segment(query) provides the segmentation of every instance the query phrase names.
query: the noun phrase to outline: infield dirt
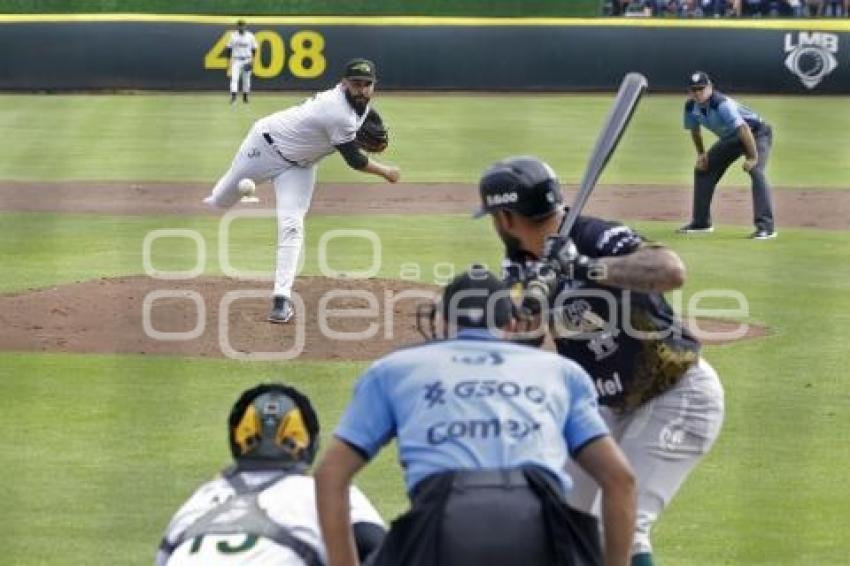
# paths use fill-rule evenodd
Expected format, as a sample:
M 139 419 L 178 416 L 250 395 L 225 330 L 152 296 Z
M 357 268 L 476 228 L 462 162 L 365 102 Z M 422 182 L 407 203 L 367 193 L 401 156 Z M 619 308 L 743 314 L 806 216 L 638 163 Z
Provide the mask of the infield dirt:
M 134 183 L 42 183 L 0 182 L 0 211 L 34 211 L 123 215 L 181 215 L 218 214 L 200 203 L 211 187 L 204 184 Z M 310 214 L 338 215 L 353 214 L 468 214 L 476 207 L 478 196 L 475 186 L 455 184 L 320 184 L 315 191 Z M 597 188 L 588 204 L 587 213 L 613 219 L 671 221 L 686 222 L 689 218 L 692 194 L 690 189 L 671 187 L 634 185 L 621 187 L 603 186 Z M 775 210 L 777 227 L 802 227 L 832 229 L 850 229 L 850 190 L 802 188 L 774 191 Z M 713 208 L 715 223 L 751 226 L 752 222 L 752 204 L 749 190 L 722 188 L 716 192 Z M 257 191 L 261 207 L 274 207 L 273 191 L 268 184 L 261 184 Z M 577 187 L 567 185 L 564 198 L 569 203 Z
M 269 307 L 268 283 L 209 277 L 184 282 L 168 281 L 168 290 L 196 293 L 204 313 L 190 296 L 158 299 L 149 306 L 145 331 L 145 299 L 152 292 L 163 289 L 163 281 L 139 276 L 88 281 L 0 296 L 0 350 L 19 351 L 138 354 L 207 357 L 242 356 L 249 352 L 296 353 L 299 360 L 370 360 L 398 347 L 423 340 L 416 329 L 415 308 L 436 292 L 436 286 L 393 280 L 357 280 L 299 277 L 294 290 L 303 301 L 296 324 L 275 326 L 264 321 Z M 210 188 L 202 184 L 141 183 L 38 183 L 8 182 L 0 184 L 0 210 L 117 215 L 215 215 L 200 202 Z M 475 186 L 451 184 L 322 184 L 317 187 L 310 215 L 383 214 L 468 214 L 478 202 Z M 599 187 L 588 206 L 588 214 L 633 220 L 686 221 L 690 207 L 691 191 L 668 186 Z M 850 191 L 819 189 L 776 190 L 774 194 L 778 228 L 792 226 L 828 229 L 850 229 Z M 319 303 L 333 291 L 361 291 L 377 298 L 377 316 L 317 318 Z M 748 190 L 719 190 L 713 213 L 718 223 L 749 225 L 752 207 Z M 327 307 L 351 312 L 368 306 L 365 299 L 348 296 L 329 302 Z M 222 298 L 233 291 L 252 291 L 258 296 L 236 300 L 224 316 L 221 312 Z M 374 327 L 373 337 L 353 340 L 329 339 L 328 330 L 346 335 Z M 701 330 L 713 332 L 735 328 L 735 323 L 700 319 Z M 273 207 L 273 196 L 268 185 L 259 186 L 260 207 Z M 751 324 L 744 339 L 766 335 L 766 328 Z M 198 329 L 196 337 L 174 340 L 174 335 Z M 418 292 L 418 298 L 397 299 L 401 292 Z M 152 337 L 150 330 L 171 335 L 165 340 Z M 566 187 L 566 200 L 570 199 L 576 187 Z

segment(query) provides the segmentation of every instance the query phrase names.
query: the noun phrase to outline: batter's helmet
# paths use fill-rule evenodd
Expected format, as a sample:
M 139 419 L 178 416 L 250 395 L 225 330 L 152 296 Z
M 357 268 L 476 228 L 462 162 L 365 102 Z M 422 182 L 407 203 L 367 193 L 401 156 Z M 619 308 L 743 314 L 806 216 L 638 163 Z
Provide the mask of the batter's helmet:
M 318 450 L 320 428 L 317 416 L 308 398 L 294 388 L 278 383 L 260 385 L 245 391 L 235 403 L 229 416 L 228 425 L 231 452 L 239 467 L 274 469 L 288 469 L 304 471 L 312 464 Z
M 563 200 L 559 182 L 552 168 L 544 162 L 532 156 L 518 156 L 508 158 L 495 163 L 486 170 L 480 179 L 479 188 L 482 206 L 473 213 L 476 218 L 500 209 L 506 209 L 530 218 L 541 218 L 549 215 L 559 208 Z

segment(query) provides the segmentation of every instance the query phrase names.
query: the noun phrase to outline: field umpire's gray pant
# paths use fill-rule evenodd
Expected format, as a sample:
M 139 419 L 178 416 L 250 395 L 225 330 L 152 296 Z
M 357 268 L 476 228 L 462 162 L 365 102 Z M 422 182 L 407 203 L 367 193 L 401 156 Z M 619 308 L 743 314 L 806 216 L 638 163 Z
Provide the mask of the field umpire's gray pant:
M 707 152 L 708 168 L 704 171 L 694 170 L 694 188 L 692 224 L 699 227 L 712 225 L 710 207 L 716 185 L 731 164 L 745 153 L 743 145 L 738 136 L 719 140 Z M 772 145 L 773 136 L 771 127 L 765 123 L 752 131 L 758 152 L 757 166 L 751 170 L 754 223 L 757 229 L 774 231 L 771 190 L 765 175 L 765 170 Z
M 724 393 L 716 372 L 705 360 L 693 365 L 674 387 L 631 412 L 618 415 L 603 406 L 600 411 L 610 428 L 613 436 L 633 467 L 637 480 L 637 518 L 632 554 L 651 552 L 650 530 L 660 514 L 704 455 L 708 452 L 720 432 L 724 413 Z M 575 484 L 567 498 L 571 506 L 599 515 L 599 488 L 593 479 L 570 460 L 568 471 Z

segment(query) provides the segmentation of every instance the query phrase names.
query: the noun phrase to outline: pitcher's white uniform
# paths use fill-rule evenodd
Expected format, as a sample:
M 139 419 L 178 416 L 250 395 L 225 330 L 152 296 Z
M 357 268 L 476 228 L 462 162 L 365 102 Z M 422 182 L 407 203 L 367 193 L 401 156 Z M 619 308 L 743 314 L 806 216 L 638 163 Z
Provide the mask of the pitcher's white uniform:
M 264 538 L 256 538 L 245 535 L 207 535 L 183 542 L 170 554 L 165 547 L 177 540 L 196 520 L 234 495 L 235 491 L 229 482 L 221 476 L 200 487 L 175 515 L 167 529 L 164 542 L 156 558 L 156 566 L 216 566 L 239 565 L 264 566 L 304 566 L 304 561 L 291 549 Z M 257 502 L 272 521 L 288 530 L 290 534 L 314 548 L 323 562 L 327 560 L 317 517 L 313 477 L 294 474 L 286 476 L 261 492 Z M 362 492 L 353 486 L 350 492 L 351 523 L 372 523 L 385 527 L 380 516 Z M 261 484 L 277 472 L 244 472 L 239 475 L 248 484 Z
M 238 31 L 231 32 L 227 45 L 231 51 L 230 84 L 230 91 L 233 95 L 239 91 L 239 78 L 242 77 L 242 85 L 244 93 L 249 93 L 251 89 L 251 68 L 245 69 L 246 63 L 252 62 L 254 52 L 258 49 L 258 45 L 254 35 L 246 29 L 243 34 Z
M 346 98 L 344 87 L 340 84 L 331 89 L 317 94 L 301 104 L 262 118 L 255 123 L 239 149 L 229 169 L 221 178 L 204 202 L 219 208 L 228 208 L 239 200 L 238 182 L 244 178 L 250 178 L 258 184 L 271 179 L 275 189 L 278 226 L 277 266 L 275 275 L 274 296 L 290 297 L 304 236 L 304 219 L 310 204 L 315 183 L 317 164 L 324 157 L 334 152 L 337 145 L 353 141 L 369 110 L 369 105 L 361 115 L 357 113 Z

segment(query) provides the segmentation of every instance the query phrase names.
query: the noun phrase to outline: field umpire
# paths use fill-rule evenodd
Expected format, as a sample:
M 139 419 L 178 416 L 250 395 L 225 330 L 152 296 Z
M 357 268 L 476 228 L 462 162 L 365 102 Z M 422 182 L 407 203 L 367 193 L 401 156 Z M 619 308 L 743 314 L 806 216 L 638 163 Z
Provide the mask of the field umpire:
M 489 213 L 506 249 L 506 274 L 515 285 L 539 283 L 542 257 L 558 263 L 560 276 L 542 278 L 548 287 L 548 302 L 527 304 L 532 314 L 538 306 L 560 354 L 577 362 L 588 372 L 597 390 L 602 414 L 637 476 L 637 519 L 632 553 L 632 566 L 652 565 L 650 528 L 717 437 L 723 418 L 723 391 L 716 372 L 700 357 L 700 342 L 680 323 L 662 293 L 682 286 L 686 270 L 674 251 L 647 241 L 623 224 L 580 215 L 567 239 L 556 235 L 565 215 L 559 183 L 550 166 L 533 157 L 519 156 L 500 161 L 485 171 L 480 181 L 481 215 Z M 575 485 L 567 500 L 581 510 L 594 511 L 599 487 L 579 469 L 572 469 Z
M 360 379 L 330 447 L 316 471 L 319 516 L 331 566 L 356 565 L 345 496 L 352 477 L 395 436 L 413 509 L 395 522 L 373 565 L 387 566 L 514 566 L 601 565 L 597 523 L 592 517 L 569 508 L 563 498 L 573 485 L 563 466 L 570 455 L 602 486 L 606 565 L 626 565 L 634 523 L 634 479 L 626 461 L 602 422 L 591 382 L 579 365 L 549 353 L 501 340 L 502 331 L 514 328 L 513 304 L 503 283 L 482 268 L 473 268 L 446 286 L 441 309 L 450 339 L 432 341 L 392 353 L 374 363 Z
M 694 171 L 694 189 L 692 221 L 679 229 L 680 233 L 712 232 L 713 228 L 710 213 L 711 202 L 717 184 L 730 165 L 741 156 L 746 156 L 742 168 L 751 176 L 755 231 L 749 237 L 753 239 L 760 240 L 775 238 L 777 234 L 774 224 L 771 191 L 765 174 L 765 170 L 773 140 L 772 128 L 753 111 L 714 89 L 711 79 L 705 72 L 696 71 L 689 78 L 689 96 L 684 109 L 684 128 L 689 130 L 697 153 L 697 159 Z M 719 137 L 706 154 L 701 133 L 701 125 Z

